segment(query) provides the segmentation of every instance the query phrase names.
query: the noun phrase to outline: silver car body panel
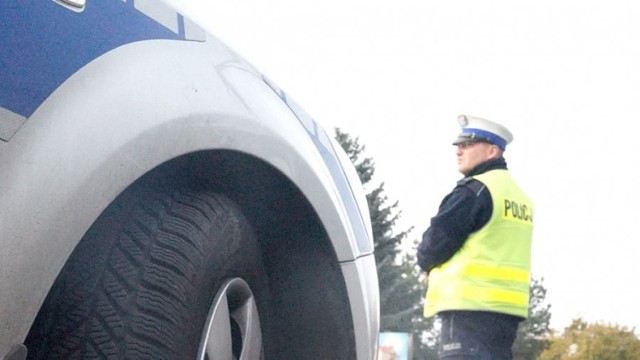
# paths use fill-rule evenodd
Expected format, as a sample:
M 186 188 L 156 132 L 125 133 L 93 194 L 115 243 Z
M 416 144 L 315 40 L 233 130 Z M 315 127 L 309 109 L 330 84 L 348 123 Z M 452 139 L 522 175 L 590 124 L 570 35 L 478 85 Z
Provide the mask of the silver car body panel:
M 48 90 L 32 95 L 37 101 L 21 106 L 0 90 L 0 128 L 6 127 L 0 146 L 0 260 L 3 268 L 0 277 L 0 357 L 22 341 L 58 273 L 77 243 L 102 211 L 128 186 L 144 174 L 170 159 L 200 150 L 221 149 L 238 151 L 263 160 L 279 170 L 301 190 L 320 217 L 343 269 L 355 325 L 358 358 L 372 358 L 377 334 L 378 293 L 370 225 L 361 186 L 352 167 L 341 173 L 327 164 L 327 157 L 341 152 L 317 123 L 312 123 L 317 132 L 314 139 L 302 122 L 274 89 L 265 83 L 261 74 L 212 36 L 200 30 L 198 26 L 180 17 L 177 39 L 139 39 L 110 48 L 63 74 Z M 128 1 L 148 14 L 158 10 L 155 19 L 171 11 L 165 4 L 146 1 Z M 364 233 L 355 231 L 354 221 L 359 217 Z M 323 143 L 330 155 L 321 154 L 318 143 Z M 119 7 L 122 0 L 103 0 Z M 336 159 L 344 169 L 346 155 Z M 74 11 L 73 15 L 81 17 L 90 11 Z M 340 175 L 346 180 L 342 185 L 335 182 Z M 348 204 L 356 204 L 357 218 Z M 47 74 L 29 74 L 35 77 Z

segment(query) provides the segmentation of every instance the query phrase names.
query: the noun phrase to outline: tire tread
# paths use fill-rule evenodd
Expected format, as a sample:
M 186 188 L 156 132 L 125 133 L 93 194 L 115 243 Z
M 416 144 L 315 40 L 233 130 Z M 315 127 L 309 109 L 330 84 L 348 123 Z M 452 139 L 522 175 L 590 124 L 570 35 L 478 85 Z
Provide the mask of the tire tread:
M 99 219 L 81 242 L 61 273 L 35 322 L 27 340 L 30 358 L 130 358 L 143 359 L 182 358 L 186 354 L 196 350 L 200 329 L 196 323 L 203 321 L 213 294 L 208 294 L 196 304 L 192 298 L 202 298 L 203 286 L 212 288 L 222 279 L 208 279 L 206 272 L 223 274 L 233 272 L 248 254 L 238 250 L 255 240 L 239 209 L 227 198 L 211 192 L 184 190 L 146 193 L 132 201 L 128 200 L 107 210 L 103 220 Z M 259 256 L 254 244 L 254 249 L 245 249 L 251 257 Z M 195 314 L 194 308 L 204 310 L 204 314 Z M 260 269 L 261 261 L 255 260 L 253 265 Z M 183 333 L 191 333 L 189 339 L 184 338 Z

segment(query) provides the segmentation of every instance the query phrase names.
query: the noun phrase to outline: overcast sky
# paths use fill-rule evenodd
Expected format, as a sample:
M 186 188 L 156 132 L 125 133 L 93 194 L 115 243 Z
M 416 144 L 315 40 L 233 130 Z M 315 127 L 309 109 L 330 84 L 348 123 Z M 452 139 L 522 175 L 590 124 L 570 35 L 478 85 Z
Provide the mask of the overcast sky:
M 335 126 L 359 138 L 376 165 L 377 182 L 384 181 L 389 200 L 398 200 L 403 216 L 398 229 L 416 226 L 406 244 L 420 238 L 441 201 L 458 179 L 455 150 L 451 143 L 458 131 L 457 114 L 470 114 L 503 123 L 515 136 L 505 155 L 511 171 L 536 204 L 534 239 L 533 277 L 544 278 L 554 328 L 562 330 L 574 317 L 640 328 L 640 293 L 637 277 L 640 272 L 639 200 L 638 147 L 640 125 L 640 4 L 630 1 L 537 1 L 324 0 L 245 0 L 223 1 L 196 0 L 204 8 L 198 14 L 209 21 L 208 28 L 282 88 L 331 132 Z

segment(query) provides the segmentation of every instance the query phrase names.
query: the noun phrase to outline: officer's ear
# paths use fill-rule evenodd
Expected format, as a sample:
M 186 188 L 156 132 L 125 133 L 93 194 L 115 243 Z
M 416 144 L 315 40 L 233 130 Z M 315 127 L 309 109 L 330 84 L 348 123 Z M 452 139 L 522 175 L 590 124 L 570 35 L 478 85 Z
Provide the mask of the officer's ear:
M 489 158 L 492 159 L 498 158 L 502 156 L 503 152 L 497 145 L 491 144 L 490 143 L 489 152 Z

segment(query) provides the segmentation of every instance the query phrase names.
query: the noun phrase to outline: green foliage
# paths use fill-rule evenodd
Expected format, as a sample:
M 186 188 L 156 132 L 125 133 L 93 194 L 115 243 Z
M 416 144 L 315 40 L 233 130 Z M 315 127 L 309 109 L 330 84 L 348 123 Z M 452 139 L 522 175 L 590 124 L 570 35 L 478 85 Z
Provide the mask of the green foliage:
M 576 319 L 564 331 L 561 335 L 552 337 L 550 347 L 542 353 L 540 359 L 545 360 L 563 360 L 567 359 L 576 360 L 589 360 L 593 359 L 604 360 L 630 360 L 640 359 L 640 340 L 634 333 L 634 329 L 630 329 L 616 325 L 604 324 L 598 323 L 590 324 L 581 319 Z
M 551 330 L 549 326 L 551 315 L 550 311 L 551 305 L 544 303 L 547 291 L 542 284 L 544 279 L 532 279 L 530 286 L 529 317 L 520 324 L 515 342 L 513 348 L 514 359 L 519 360 L 533 360 L 538 359 L 539 355 L 549 346 L 549 337 L 551 334 Z
M 410 229 L 395 233 L 394 227 L 401 214 L 398 210 L 398 202 L 388 205 L 389 200 L 384 193 L 384 183 L 380 183 L 367 193 L 367 197 L 374 240 L 380 292 L 381 332 L 408 332 L 413 333 L 414 345 L 414 355 L 428 350 L 421 340 L 425 332 L 432 329 L 432 320 L 422 317 L 422 306 L 420 301 L 426 289 L 419 279 L 420 275 L 419 269 L 415 268 L 415 260 L 412 255 L 404 254 L 400 247 L 402 240 L 406 238 Z M 375 165 L 373 160 L 364 156 L 365 147 L 359 144 L 358 138 L 354 138 L 336 128 L 336 139 L 345 151 L 353 163 L 366 190 L 375 172 Z

